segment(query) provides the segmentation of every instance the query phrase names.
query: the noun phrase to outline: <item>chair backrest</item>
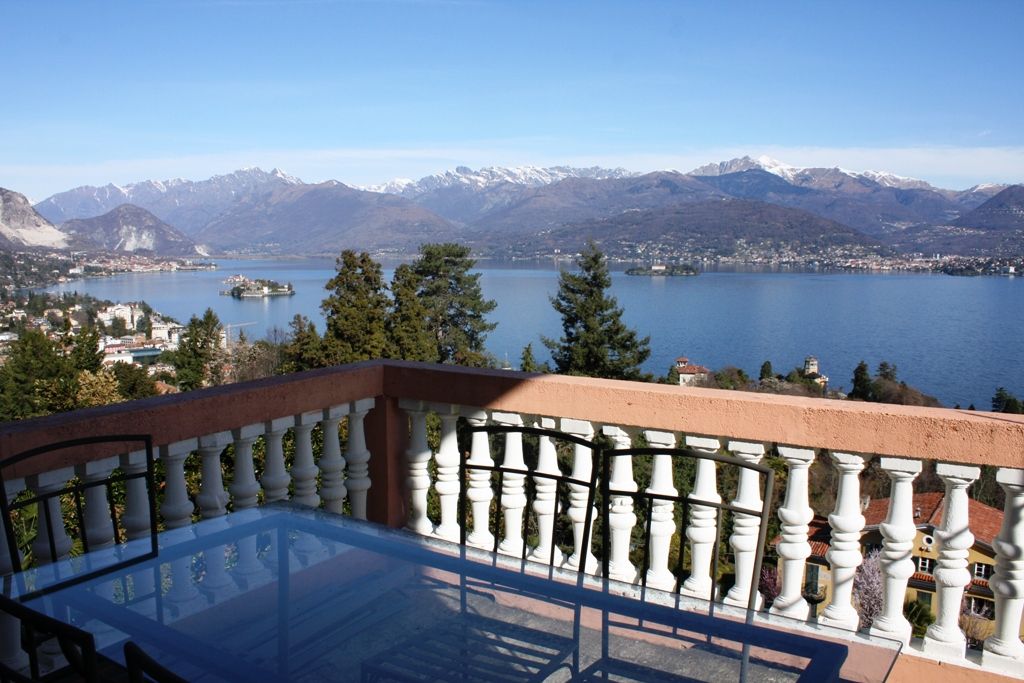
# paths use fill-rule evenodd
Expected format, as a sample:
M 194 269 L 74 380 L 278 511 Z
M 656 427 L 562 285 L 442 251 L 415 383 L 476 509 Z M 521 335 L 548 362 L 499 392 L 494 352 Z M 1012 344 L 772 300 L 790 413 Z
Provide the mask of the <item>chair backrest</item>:
M 460 543 L 551 565 L 596 570 L 596 559 L 588 563 L 596 487 L 599 448 L 593 441 L 551 429 L 510 425 L 469 426 L 466 431 L 471 437 L 470 449 L 463 448 L 460 463 Z M 559 463 L 558 445 L 572 445 L 572 472 L 567 474 Z M 500 465 L 492 459 L 490 445 L 491 436 L 504 436 Z M 536 436 L 536 451 L 529 446 L 524 450 L 523 436 Z M 567 558 L 559 545 L 572 546 L 572 551 Z M 563 451 L 561 460 L 569 459 Z
M 21 646 L 28 655 L 29 663 L 28 674 L 12 668 L 0 659 L 0 680 L 26 683 L 41 680 L 43 675 L 39 654 L 39 646 L 46 641 L 56 640 L 69 666 L 82 679 L 89 682 L 98 681 L 97 655 L 93 635 L 74 626 L 36 611 L 0 593 L 0 610 L 19 620 L 21 629 Z
M 135 643 L 128 640 L 124 645 L 124 655 L 130 683 L 148 683 L 152 680 L 156 683 L 187 683 L 185 679 L 179 676 L 160 664 Z
M 139 481 L 144 484 L 149 528 L 149 550 L 90 571 L 76 571 L 69 578 L 19 595 L 21 602 L 90 579 L 116 569 L 157 556 L 157 522 L 153 445 L 150 435 L 127 434 L 90 437 L 56 442 L 18 453 L 0 462 L 0 516 L 12 571 L 17 572 L 41 562 L 30 550 L 33 546 L 47 550 L 49 560 L 58 560 L 67 552 L 58 546 L 58 539 L 67 539 L 69 529 L 80 543 L 80 548 L 72 548 L 73 552 L 88 552 L 102 546 L 120 543 L 125 540 L 119 513 L 126 496 L 138 495 L 138 488 L 129 492 L 130 482 Z M 129 469 L 116 468 L 108 475 L 98 479 L 78 477 L 41 491 L 26 492 L 9 501 L 7 496 L 8 470 L 18 464 L 56 451 L 95 446 L 109 443 L 114 451 L 110 455 L 122 455 L 129 451 L 132 444 L 144 446 L 144 466 L 136 465 Z M 109 516 L 110 524 L 103 538 L 90 538 L 89 527 L 101 516 Z
M 746 606 L 749 616 L 760 607 L 758 584 L 764 555 L 775 474 L 769 466 L 735 457 L 686 448 L 627 448 L 602 450 L 601 500 L 602 552 L 603 577 L 665 590 L 707 600 L 711 606 L 719 598 L 738 606 Z M 736 583 L 726 596 L 718 595 L 720 543 L 725 541 L 731 546 Z M 675 567 L 669 566 L 674 537 L 678 539 Z M 730 500 L 722 500 L 723 487 L 735 491 Z M 685 572 L 684 559 L 690 557 L 689 573 Z M 732 529 L 728 539 L 723 539 L 723 529 Z M 640 485 L 634 476 L 634 468 L 640 471 Z

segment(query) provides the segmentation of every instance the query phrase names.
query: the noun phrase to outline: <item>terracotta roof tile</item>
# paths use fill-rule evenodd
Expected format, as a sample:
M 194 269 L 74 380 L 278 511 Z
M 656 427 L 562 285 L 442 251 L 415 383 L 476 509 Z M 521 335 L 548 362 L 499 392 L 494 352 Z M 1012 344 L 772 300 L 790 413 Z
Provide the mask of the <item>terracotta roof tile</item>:
M 685 365 L 677 369 L 680 374 L 706 374 L 711 373 L 709 369 L 703 366 L 697 365 Z
M 998 535 L 1003 517 L 1002 511 L 970 498 L 968 504 L 969 525 L 975 539 L 991 547 L 994 539 Z M 941 526 L 944 494 L 939 492 L 914 493 L 912 506 L 915 514 L 914 519 L 916 526 L 929 526 L 936 528 Z M 889 498 L 872 500 L 864 512 L 866 528 L 876 527 L 884 521 L 888 513 Z

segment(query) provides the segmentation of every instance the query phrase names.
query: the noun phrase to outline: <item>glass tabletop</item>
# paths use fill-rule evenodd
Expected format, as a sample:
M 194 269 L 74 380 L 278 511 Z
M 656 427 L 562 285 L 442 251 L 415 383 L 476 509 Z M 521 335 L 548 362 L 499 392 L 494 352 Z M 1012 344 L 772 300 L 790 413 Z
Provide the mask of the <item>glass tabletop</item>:
M 763 681 L 884 680 L 900 650 L 900 643 L 760 616 L 750 624 L 743 613 L 720 608 L 710 615 L 672 595 L 649 590 L 642 601 L 621 595 L 630 588 L 449 543 L 301 507 L 273 503 L 160 533 L 160 556 L 26 600 L 26 605 L 93 633 L 100 652 L 120 662 L 123 643 L 132 639 L 167 667 L 194 681 L 385 681 L 510 680 Z M 3 588 L 10 598 L 55 587 L 84 572 L 113 565 L 148 548 L 148 540 L 106 549 L 8 577 Z

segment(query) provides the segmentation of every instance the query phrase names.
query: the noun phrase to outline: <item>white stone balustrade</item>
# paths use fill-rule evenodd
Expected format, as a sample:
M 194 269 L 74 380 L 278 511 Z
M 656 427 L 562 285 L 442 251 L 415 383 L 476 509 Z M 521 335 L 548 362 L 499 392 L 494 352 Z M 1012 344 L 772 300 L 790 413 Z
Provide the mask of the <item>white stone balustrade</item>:
M 651 504 L 651 513 L 649 551 L 649 565 L 646 569 L 646 582 L 648 586 L 662 590 L 671 590 L 675 588 L 676 578 L 668 564 L 672 537 L 676 531 L 674 502 L 664 500 L 653 500 Z M 650 495 L 675 496 L 679 493 L 673 484 L 673 459 L 670 454 L 662 453 L 653 456 L 651 481 L 645 492 Z M 672 433 L 653 430 L 645 430 L 644 435 L 651 448 L 670 449 L 675 448 L 676 438 Z
M 504 523 L 504 533 L 498 547 L 499 552 L 515 556 L 522 555 L 524 540 L 522 533 L 522 524 L 526 506 L 526 476 L 527 472 L 523 450 L 523 436 L 521 432 L 507 432 L 504 436 L 504 450 L 502 467 L 513 471 L 505 471 L 501 479 L 501 517 Z M 513 413 L 494 412 L 491 419 L 498 425 L 516 427 L 524 426 L 520 415 Z
M 980 468 L 939 463 L 935 471 L 945 484 L 945 496 L 941 528 L 935 531 L 939 552 L 937 567 L 934 573 L 937 598 L 937 617 L 935 622 L 929 626 L 925 634 L 923 648 L 925 653 L 951 659 L 956 659 L 965 657 L 966 638 L 958 624 L 964 590 L 971 580 L 971 573 L 967 569 L 968 552 L 975 542 L 968 524 L 968 505 L 967 488 L 980 474 Z
M 199 437 L 198 449 L 201 459 L 201 489 L 196 498 L 201 514 L 204 519 L 225 515 L 228 499 L 228 494 L 224 487 L 221 464 L 221 455 L 226 446 L 231 442 L 232 436 L 230 432 L 221 432 Z
M 47 499 L 38 512 L 38 533 L 31 545 L 33 555 L 40 564 L 48 563 L 68 556 L 72 546 L 72 540 L 68 535 L 65 527 L 59 499 L 55 496 Z M 61 488 L 74 476 L 74 471 L 71 467 L 57 470 L 30 477 L 26 483 L 29 489 L 41 495 L 52 493 Z M 56 554 L 51 551 L 51 536 Z
M 233 508 L 238 510 L 256 506 L 260 489 L 259 483 L 256 479 L 254 465 L 253 447 L 256 439 L 264 433 L 265 426 L 261 424 L 251 424 L 233 430 L 232 434 L 234 441 L 234 468 L 232 481 L 228 489 L 231 495 Z
M 853 604 L 853 583 L 856 570 L 863 560 L 860 543 L 860 538 L 865 522 L 861 507 L 859 476 L 865 465 L 865 458 L 857 454 L 831 453 L 832 462 L 839 474 L 839 490 L 834 511 L 828 518 L 832 530 L 830 546 L 826 556 L 831 568 L 832 586 L 830 603 L 819 618 L 819 622 L 830 626 L 855 631 L 859 625 L 859 614 Z
M 460 412 L 459 407 L 448 404 L 439 404 L 430 407 L 439 415 L 441 423 L 440 443 L 435 458 L 437 466 L 437 474 L 435 486 L 440 502 L 440 522 L 434 530 L 435 535 L 448 541 L 459 541 L 461 531 L 458 508 L 458 503 L 461 487 L 459 480 L 460 462 L 460 455 L 458 443 L 457 422 Z
M 348 404 L 328 407 L 322 411 L 321 425 L 323 436 L 323 446 L 319 464 L 321 479 L 321 497 L 327 510 L 336 514 L 342 514 L 347 494 L 344 470 L 347 463 L 341 452 L 339 433 L 340 422 L 349 412 Z
M 719 452 L 724 442 L 733 455 L 758 463 L 771 448 L 785 463 L 785 495 L 778 508 L 780 588 L 771 613 L 806 620 L 810 611 L 802 592 L 810 549 L 807 534 L 812 517 L 808 478 L 819 458 L 838 472 L 835 507 L 830 516 L 830 601 L 818 621 L 856 631 L 860 619 L 852 595 L 853 578 L 863 559 L 864 520 L 858 479 L 871 455 L 834 449 L 835 444 L 738 440 L 734 436 L 677 432 L 660 416 L 657 429 L 534 412 L 510 412 L 530 406 L 526 401 L 490 396 L 485 409 L 446 403 L 441 393 L 419 386 L 414 401 L 384 392 L 384 397 L 350 400 L 350 395 L 325 404 L 289 403 L 289 414 L 277 416 L 248 412 L 245 425 L 203 420 L 208 429 L 227 430 L 156 445 L 161 464 L 159 516 L 168 529 L 190 524 L 198 511 L 204 518 L 292 497 L 296 502 L 365 518 L 377 445 L 391 437 L 366 432 L 367 425 L 406 432 L 387 452 L 405 468 L 385 486 L 405 505 L 403 522 L 414 531 L 456 541 L 462 532 L 458 499 L 463 485 L 472 516 L 466 542 L 490 549 L 495 539 L 487 521 L 497 518 L 502 552 L 522 554 L 524 514 L 536 525 L 536 546 L 525 548 L 531 560 L 549 563 L 559 521 L 568 517 L 573 528 L 572 554 L 553 548 L 555 566 L 597 572 L 600 566 L 582 529 L 589 490 L 571 485 L 564 510 L 554 482 L 536 474 L 560 475 L 555 440 L 540 437 L 535 470 L 527 468 L 520 434 L 505 437 L 503 465 L 518 471 L 503 478 L 500 511 L 492 511 L 497 492 L 490 474 L 478 471 L 459 479 L 458 418 L 474 426 L 530 424 L 591 440 L 597 428 L 618 447 L 627 447 L 630 435 L 642 430 L 651 447 L 671 449 L 678 442 L 709 454 Z M 1024 645 L 1019 638 L 1024 607 L 1024 468 L 1001 467 L 996 478 L 1006 495 L 1002 527 L 994 541 L 995 567 L 989 582 L 995 601 L 995 627 L 982 652 L 968 651 L 959 620 L 961 601 L 972 580 L 966 556 L 973 544 L 966 496 L 979 468 L 940 461 L 936 469 L 946 488 L 935 577 L 938 618 L 924 639 L 912 638 L 903 611 L 920 521 L 914 518 L 912 497 L 915 479 L 933 453 L 898 445 L 877 462 L 890 481 L 889 509 L 880 527 L 884 601 L 869 630 L 875 635 L 903 640 L 906 651 L 941 661 L 1024 678 Z M 629 543 L 638 513 L 630 496 L 612 496 L 607 524 L 611 536 L 609 577 L 668 590 L 677 582 L 668 558 L 676 541 L 690 566 L 681 594 L 708 599 L 726 567 L 715 567 L 715 554 L 728 542 L 735 556 L 736 584 L 723 601 L 743 607 L 757 577 L 752 574 L 758 527 L 752 516 L 737 515 L 732 535 L 715 543 L 719 522 L 718 464 L 698 460 L 693 486 L 674 480 L 672 456 L 654 455 L 650 482 L 640 482 L 648 494 L 688 494 L 688 515 L 681 528 L 675 523 L 676 508 L 665 500 L 651 503 L 648 566 L 632 564 Z M 169 569 L 166 600 L 181 619 L 204 606 L 203 585 L 233 582 L 247 587 L 272 580 L 278 549 L 265 550 L 266 539 L 254 536 L 228 548 L 210 549 L 209 572 L 196 592 L 184 578 L 192 569 L 182 562 Z M 9 496 L 25 488 L 43 494 L 77 475 L 86 482 L 103 480 L 116 465 L 131 474 L 144 471 L 144 451 L 103 458 L 7 483 Z M 149 532 L 149 512 L 144 478 L 128 481 L 120 521 L 129 538 L 140 538 Z M 104 485 L 85 494 L 85 527 L 93 547 L 113 540 Z M 0 615 L 0 659 L 10 664 L 24 657 L 16 646 L 17 623 Z M 757 510 L 762 503 L 756 477 L 740 477 L 733 504 Z M 621 457 L 611 464 L 611 484 L 628 491 L 638 490 L 630 457 Z M 572 476 L 586 481 L 598 463 L 589 448 L 573 446 Z M 467 445 L 472 464 L 494 464 L 487 434 L 475 433 Z M 440 447 L 435 455 L 427 445 L 427 415 L 432 411 L 441 418 Z M 313 562 L 329 549 L 304 547 L 300 540 L 283 551 Z M 62 526 L 55 529 L 56 556 L 66 555 L 72 544 Z M 50 561 L 46 532 L 38 536 L 32 549 L 38 561 Z M 234 444 L 228 491 L 224 488 L 222 448 Z M 427 500 L 436 492 L 439 511 L 436 528 L 427 515 Z M 370 413 L 383 399 L 400 422 Z M 325 433 L 321 452 L 314 450 L 310 432 L 319 424 Z M 679 424 L 709 427 L 709 418 L 686 414 Z M 995 453 L 992 464 L 1018 464 L 1011 456 Z M 284 443 L 294 442 L 294 462 L 286 461 Z M 532 506 L 526 508 L 527 485 L 537 491 Z M 0 537 L 0 570 L 9 562 Z M 146 577 L 137 578 L 136 591 L 145 588 Z M 967 460 L 982 462 L 974 452 Z M 799 424 L 791 430 L 799 440 Z
M 880 561 L 885 582 L 882 613 L 874 619 L 870 632 L 875 635 L 902 641 L 906 646 L 910 641 L 912 627 L 903 614 L 903 607 L 906 597 L 907 584 L 915 569 L 912 554 L 917 531 L 913 515 L 913 481 L 922 469 L 921 461 L 895 458 L 881 458 L 879 463 L 882 470 L 886 472 L 891 480 L 890 501 L 887 518 L 880 528 L 884 541 Z
M 574 541 L 574 551 L 565 562 L 565 566 L 578 570 L 582 568 L 585 573 L 596 573 L 599 567 L 597 559 L 592 552 L 593 525 L 588 536 L 584 537 L 587 502 L 590 494 L 583 485 L 570 484 L 568 515 L 573 525 Z M 570 476 L 577 481 L 589 481 L 594 467 L 599 466 L 594 462 L 595 454 L 591 448 L 573 443 L 573 468 Z M 594 435 L 593 425 L 587 421 L 571 419 L 561 419 L 560 430 L 584 440 L 591 440 Z M 596 511 L 592 509 L 592 513 L 596 518 Z
M 264 502 L 270 502 L 287 499 L 291 478 L 286 468 L 283 446 L 283 438 L 285 433 L 294 422 L 293 416 L 275 418 L 266 422 L 265 427 L 265 459 L 264 470 L 260 479 L 264 492 Z
M 113 545 L 115 538 L 114 522 L 111 516 L 111 506 L 107 484 L 87 486 L 84 493 L 84 533 L 92 550 Z M 90 461 L 76 467 L 77 476 L 86 484 L 95 484 L 105 481 L 119 464 L 119 458 L 115 456 L 106 459 Z
M 467 500 L 472 518 L 472 527 L 467 534 L 467 544 L 486 549 L 492 549 L 495 539 L 489 527 L 490 509 L 494 494 L 491 485 L 492 471 L 480 469 L 469 469 L 467 475 Z M 466 463 L 479 467 L 491 467 L 495 464 L 490 453 L 490 444 L 487 432 L 473 432 L 471 438 L 470 453 Z M 474 427 L 481 427 L 487 424 L 488 412 L 481 410 L 464 410 L 464 416 L 469 424 Z
M 1004 673 L 1020 675 L 1024 668 L 1024 645 L 1020 637 L 1020 629 L 1024 612 L 1024 469 L 999 468 L 995 478 L 1005 493 L 1004 517 L 999 533 L 994 542 L 996 565 L 990 584 L 995 597 L 995 632 L 985 641 L 982 662 L 988 667 Z
M 608 518 L 605 522 L 609 525 L 610 539 L 608 577 L 615 580 L 632 583 L 638 579 L 637 569 L 630 560 L 629 555 L 632 530 L 638 520 L 634 510 L 634 500 L 632 496 L 610 494 Z M 609 489 L 634 493 L 639 489 L 633 477 L 632 456 L 614 456 L 610 462 Z M 614 449 L 628 449 L 631 444 L 630 435 L 623 429 L 613 426 L 604 426 L 601 431 L 611 442 Z
M 806 621 L 810 613 L 810 607 L 802 593 L 804 573 L 807 559 L 812 552 L 808 539 L 809 524 L 813 518 L 813 510 L 809 503 L 808 480 L 809 468 L 815 458 L 814 450 L 782 446 L 778 446 L 778 452 L 787 464 L 787 483 L 785 500 L 778 511 L 781 527 L 781 538 L 776 550 L 781 560 L 781 588 L 770 609 L 771 613 Z
M 554 542 L 554 530 L 559 512 L 558 489 L 556 480 L 545 477 L 534 477 L 535 495 L 533 510 L 537 523 L 539 543 L 528 554 L 529 559 L 559 566 L 564 560 L 563 554 Z M 556 445 L 550 436 L 540 436 L 538 442 L 538 462 L 535 473 L 556 476 L 561 474 L 558 464 Z M 556 427 L 556 421 L 551 418 L 543 418 L 534 426 L 553 431 Z
M 734 552 L 735 583 L 722 602 L 744 608 L 748 605 L 752 590 L 754 594 L 754 609 L 760 609 L 764 598 L 757 590 L 759 577 L 754 575 L 760 519 L 754 514 L 736 512 L 734 517 L 733 532 L 728 541 Z M 745 468 L 739 468 L 739 477 L 736 496 L 732 503 L 735 506 L 753 511 L 760 512 L 764 504 L 761 498 L 761 476 L 758 472 Z M 765 448 L 763 444 L 737 441 L 729 441 L 728 450 L 735 456 L 750 464 L 758 464 L 764 456 Z
M 689 495 L 690 504 L 690 521 L 686 530 L 686 536 L 690 544 L 691 564 L 691 573 L 681 587 L 680 592 L 685 595 L 703 599 L 712 599 L 715 594 L 715 583 L 717 577 L 713 578 L 711 572 L 716 549 L 715 542 L 717 531 L 718 509 L 712 506 L 720 504 L 722 499 L 717 490 L 716 462 L 706 459 L 699 459 L 697 465 L 693 489 Z M 704 454 L 715 454 L 720 448 L 720 442 L 714 438 L 687 436 L 685 440 L 686 446 Z M 704 501 L 713 505 L 701 505 L 696 501 Z

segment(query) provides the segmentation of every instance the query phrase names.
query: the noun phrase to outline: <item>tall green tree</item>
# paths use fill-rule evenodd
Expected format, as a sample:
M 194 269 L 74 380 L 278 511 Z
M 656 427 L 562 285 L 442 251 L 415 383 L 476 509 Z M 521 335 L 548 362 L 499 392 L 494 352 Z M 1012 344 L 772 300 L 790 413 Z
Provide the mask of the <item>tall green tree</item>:
M 622 321 L 623 310 L 619 307 L 615 298 L 607 294 L 611 279 L 604 256 L 592 242 L 582 252 L 577 262 L 579 272 L 563 271 L 559 277 L 559 291 L 550 301 L 562 318 L 563 335 L 557 340 L 543 338 L 544 344 L 550 349 L 556 371 L 562 374 L 583 375 L 606 378 L 650 381 L 650 375 L 642 372 L 640 366 L 650 356 L 649 337 L 641 338 Z
M 422 279 L 409 264 L 401 264 L 395 269 L 391 286 L 393 300 L 387 318 L 386 327 L 389 344 L 389 357 L 405 360 L 435 362 L 439 361 L 438 348 L 427 322 L 428 309 L 420 297 L 420 290 Z
M 770 361 L 771 360 L 767 360 L 761 365 L 759 375 L 759 380 L 773 379 L 774 375 L 773 367 Z
M 284 374 L 303 371 L 327 366 L 328 362 L 322 339 L 317 331 L 314 323 L 304 316 L 297 313 L 290 323 L 290 332 L 286 341 L 281 346 L 281 359 L 280 372 Z
M 495 301 L 484 299 L 479 283 L 480 273 L 470 273 L 476 262 L 469 257 L 470 248 L 451 243 L 421 245 L 419 258 L 411 265 L 413 273 L 419 278 L 418 293 L 426 311 L 426 326 L 436 347 L 436 358 L 439 362 L 477 367 L 489 365 L 490 359 L 485 350 L 486 335 L 497 326 L 485 317 L 496 307 Z
M 534 355 L 532 347 L 532 343 L 528 343 L 524 348 L 521 355 L 520 364 L 520 371 L 525 372 L 540 372 L 541 368 L 538 364 Z
M 96 327 L 80 329 L 79 333 L 73 337 L 69 334 L 64 337 L 64 342 L 66 353 L 73 367 L 78 370 L 96 373 L 101 369 L 104 355 L 99 346 L 100 335 Z
M 324 285 L 330 294 L 320 304 L 326 320 L 326 330 L 324 336 L 324 347 L 329 363 L 342 364 L 384 357 L 388 346 L 385 326 L 389 304 L 380 264 L 373 260 L 367 252 L 357 253 L 352 250 L 344 250 L 336 261 L 336 275 Z
M 18 339 L 12 343 L 5 363 L 0 366 L 0 420 L 4 421 L 28 418 L 74 407 L 77 393 L 77 372 L 53 342 L 41 330 L 21 329 Z
M 218 316 L 208 307 L 202 317 L 192 316 L 183 334 L 177 350 L 165 353 L 165 359 L 175 366 L 178 388 L 185 391 L 223 383 L 223 369 L 224 353 L 221 347 L 221 333 L 223 329 Z
M 1024 413 L 1024 404 L 1013 394 L 1004 387 L 998 387 L 991 401 L 992 411 L 996 412 L 1018 414 Z
M 850 398 L 868 401 L 872 400 L 872 380 L 869 368 L 866 362 L 862 360 L 855 368 L 852 380 L 852 388 L 848 395 Z
M 126 399 L 131 400 L 157 395 L 156 384 L 154 378 L 150 376 L 144 367 L 130 363 L 118 362 L 113 365 L 111 370 L 117 382 L 117 392 Z

